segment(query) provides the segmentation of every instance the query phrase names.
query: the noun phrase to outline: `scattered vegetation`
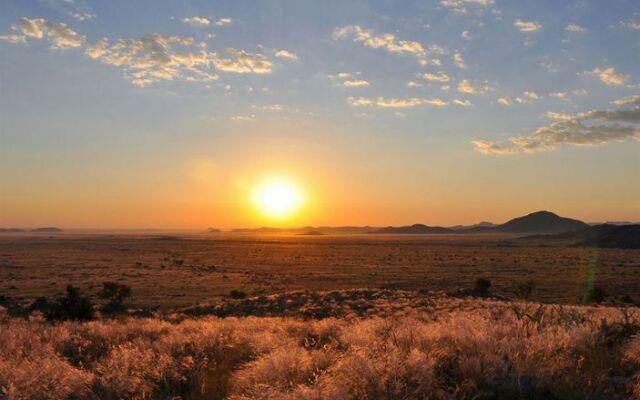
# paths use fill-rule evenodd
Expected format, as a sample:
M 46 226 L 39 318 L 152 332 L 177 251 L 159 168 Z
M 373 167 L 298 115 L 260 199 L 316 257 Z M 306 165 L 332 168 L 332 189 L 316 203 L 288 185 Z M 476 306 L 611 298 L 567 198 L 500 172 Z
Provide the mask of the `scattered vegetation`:
M 131 289 L 128 285 L 119 284 L 115 282 L 104 282 L 102 291 L 99 294 L 100 297 L 108 301 L 102 308 L 102 312 L 109 312 L 124 311 L 124 301 L 131 296 Z
M 234 289 L 230 291 L 229 296 L 230 297 L 233 299 L 243 299 L 247 297 L 247 294 L 243 291 Z
M 80 289 L 69 284 L 66 288 L 66 296 L 57 298 L 54 302 L 50 303 L 45 310 L 45 315 L 48 320 L 53 321 L 59 321 L 74 320 L 85 321 L 93 319 L 94 315 L 94 309 L 93 304 L 90 298 L 82 295 Z

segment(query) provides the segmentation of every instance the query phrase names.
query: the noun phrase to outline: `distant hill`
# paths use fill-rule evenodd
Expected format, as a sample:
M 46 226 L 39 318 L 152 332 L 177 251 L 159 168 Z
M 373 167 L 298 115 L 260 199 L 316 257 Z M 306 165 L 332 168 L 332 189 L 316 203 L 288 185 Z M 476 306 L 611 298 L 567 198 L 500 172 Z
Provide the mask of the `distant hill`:
M 372 232 L 378 234 L 432 234 L 453 233 L 456 231 L 451 229 L 437 226 L 433 227 L 422 224 L 415 224 L 410 226 L 393 227 L 391 226 L 382 228 Z
M 207 228 L 206 232 L 209 233 L 217 233 L 221 232 L 221 230 L 216 228 L 208 227 L 210 228 Z
M 522 239 L 548 239 L 555 240 L 559 239 L 563 240 L 574 241 L 576 246 L 611 248 L 640 249 L 640 224 L 626 225 L 601 224 L 601 225 L 590 226 L 578 230 L 549 235 L 536 235 L 528 236 Z
M 39 227 L 41 228 L 36 228 L 31 231 L 34 232 L 45 232 L 49 233 L 58 232 L 62 232 L 62 229 L 55 227 Z
M 25 232 L 25 230 L 18 228 L 0 228 L 0 233 L 14 233 Z
M 300 233 L 298 233 L 298 235 L 309 236 L 320 236 L 325 235 L 325 234 L 317 230 L 311 230 Z
M 558 216 L 557 214 L 547 211 L 538 211 L 522 217 L 515 218 L 499 226 L 492 228 L 492 231 L 500 232 L 519 233 L 546 233 L 551 234 L 579 230 L 590 226 L 582 221 Z
M 476 224 L 470 225 L 458 225 L 450 227 L 448 228 L 450 229 L 458 231 L 469 230 L 487 230 L 495 227 L 499 225 L 489 222 L 483 221 L 481 222 Z

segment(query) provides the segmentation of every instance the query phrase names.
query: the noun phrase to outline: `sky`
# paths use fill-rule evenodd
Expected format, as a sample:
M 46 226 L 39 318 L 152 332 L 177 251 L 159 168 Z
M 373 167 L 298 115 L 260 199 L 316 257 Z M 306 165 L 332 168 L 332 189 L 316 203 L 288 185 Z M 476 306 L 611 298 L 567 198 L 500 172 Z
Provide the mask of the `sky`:
M 587 221 L 640 220 L 640 3 L 635 0 L 519 2 L 495 0 L 373 1 L 170 1 L 0 0 L 0 227 L 58 226 L 68 228 L 178 228 L 327 225 L 471 224 L 484 220 L 498 223 L 539 209 Z M 293 182 L 305 196 L 300 210 L 285 220 L 274 220 L 252 205 L 251 190 L 275 176 Z

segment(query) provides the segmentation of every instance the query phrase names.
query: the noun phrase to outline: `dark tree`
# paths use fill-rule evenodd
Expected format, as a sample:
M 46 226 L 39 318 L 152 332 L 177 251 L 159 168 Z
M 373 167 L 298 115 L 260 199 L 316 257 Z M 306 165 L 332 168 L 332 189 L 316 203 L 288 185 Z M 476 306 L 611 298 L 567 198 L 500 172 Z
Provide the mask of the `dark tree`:
M 94 313 L 93 304 L 89 298 L 82 295 L 80 289 L 69 284 L 66 289 L 66 296 L 57 298 L 54 302 L 50 304 L 45 313 L 46 318 L 51 321 L 56 320 L 89 320 L 93 319 Z
M 126 285 L 115 283 L 117 282 L 103 282 L 103 288 L 99 294 L 100 297 L 107 300 L 108 302 L 103 309 L 105 311 L 113 311 L 122 310 L 125 299 L 130 297 L 132 292 L 130 287 Z

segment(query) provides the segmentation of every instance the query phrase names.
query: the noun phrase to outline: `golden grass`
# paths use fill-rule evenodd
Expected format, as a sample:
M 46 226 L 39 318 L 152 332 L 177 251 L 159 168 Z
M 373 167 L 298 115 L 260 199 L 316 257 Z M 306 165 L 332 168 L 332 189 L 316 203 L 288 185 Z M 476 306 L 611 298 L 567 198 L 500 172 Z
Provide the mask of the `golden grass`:
M 28 320 L 0 317 L 0 398 L 12 400 L 23 399 L 438 399 L 513 399 L 522 398 L 567 399 L 619 399 L 640 397 L 640 310 L 635 308 L 545 306 L 534 303 L 514 303 L 437 297 L 420 310 L 389 306 L 395 312 L 361 318 L 349 313 L 343 317 L 318 320 L 275 317 L 190 318 L 178 313 L 164 318 L 101 320 L 83 323 L 68 322 L 52 325 L 43 322 L 36 316 Z

